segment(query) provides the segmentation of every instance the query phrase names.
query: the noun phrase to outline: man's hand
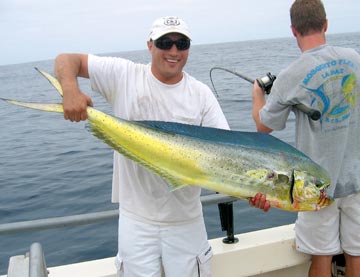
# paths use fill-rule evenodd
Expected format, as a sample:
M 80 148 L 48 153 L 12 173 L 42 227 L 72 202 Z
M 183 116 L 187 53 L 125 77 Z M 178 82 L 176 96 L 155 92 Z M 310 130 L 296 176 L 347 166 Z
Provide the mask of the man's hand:
M 63 93 L 63 97 L 64 119 L 77 122 L 87 120 L 87 107 L 89 106 L 93 107 L 93 103 L 90 97 L 80 91 L 77 80 L 78 77 L 89 78 L 88 65 L 88 54 L 78 54 L 64 53 L 58 55 L 55 60 L 54 70 L 56 77 L 60 83 L 62 88 Z
M 93 107 L 93 103 L 90 97 L 84 94 L 79 91 L 78 93 L 74 93 L 71 97 L 64 97 L 63 100 L 64 114 L 64 118 L 73 122 L 75 121 L 76 122 L 83 121 L 87 119 L 87 107 L 89 106 Z
M 257 193 L 255 196 L 249 199 L 249 205 L 253 207 L 256 207 L 261 209 L 265 212 L 266 212 L 271 208 L 270 203 L 267 199 L 266 201 L 266 196 L 265 194 Z

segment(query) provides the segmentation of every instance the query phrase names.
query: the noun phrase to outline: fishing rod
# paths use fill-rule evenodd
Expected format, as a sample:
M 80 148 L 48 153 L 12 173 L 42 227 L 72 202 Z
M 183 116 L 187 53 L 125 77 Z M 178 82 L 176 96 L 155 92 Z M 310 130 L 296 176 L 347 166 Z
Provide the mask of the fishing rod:
M 261 78 L 256 79 L 256 80 L 261 88 L 267 93 L 265 94 L 269 94 L 273 83 L 276 78 L 276 76 L 271 74 L 270 71 L 267 75 Z M 219 99 L 219 96 L 215 88 L 212 78 L 211 74 L 214 69 L 217 69 L 225 71 L 233 74 L 253 84 L 255 80 L 244 75 L 236 71 L 221 67 L 212 67 L 210 70 L 210 79 L 216 95 Z M 303 104 L 295 104 L 294 107 L 308 115 L 311 119 L 316 121 L 316 120 L 320 119 L 321 115 L 320 111 L 310 108 Z

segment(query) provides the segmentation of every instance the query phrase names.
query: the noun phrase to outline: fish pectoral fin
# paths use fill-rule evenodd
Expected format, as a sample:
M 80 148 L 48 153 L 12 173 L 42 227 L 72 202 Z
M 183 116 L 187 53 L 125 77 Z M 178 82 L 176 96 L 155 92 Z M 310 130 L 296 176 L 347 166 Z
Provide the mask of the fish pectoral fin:
M 91 121 L 89 121 L 85 126 L 87 130 L 91 133 L 96 137 L 104 142 L 116 151 L 128 158 L 138 163 L 151 171 L 155 173 L 166 181 L 170 190 L 170 191 L 174 191 L 183 187 L 187 185 L 178 178 L 170 174 L 165 170 L 158 166 L 155 166 L 137 155 L 133 152 L 123 147 L 114 140 L 109 137 L 106 132 Z
M 180 182 L 179 180 L 172 177 L 173 178 L 167 178 L 169 177 L 162 176 L 167 182 L 168 185 L 170 189 L 170 191 L 175 191 L 184 187 L 188 185 L 185 184 Z

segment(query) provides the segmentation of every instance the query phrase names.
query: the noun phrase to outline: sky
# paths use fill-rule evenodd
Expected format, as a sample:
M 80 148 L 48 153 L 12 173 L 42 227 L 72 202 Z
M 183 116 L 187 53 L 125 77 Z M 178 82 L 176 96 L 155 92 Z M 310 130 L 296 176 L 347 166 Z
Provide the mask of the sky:
M 0 0 L 0 65 L 14 64 L 53 59 L 60 53 L 71 52 L 101 54 L 146 49 L 146 43 L 151 25 L 156 18 L 168 15 L 177 15 L 186 21 L 190 28 L 193 45 L 272 38 L 291 37 L 289 9 L 294 0 L 171 0 L 21 0 Z M 328 34 L 360 31 L 360 25 L 358 21 L 358 15 L 360 11 L 360 0 L 323 0 L 329 22 Z

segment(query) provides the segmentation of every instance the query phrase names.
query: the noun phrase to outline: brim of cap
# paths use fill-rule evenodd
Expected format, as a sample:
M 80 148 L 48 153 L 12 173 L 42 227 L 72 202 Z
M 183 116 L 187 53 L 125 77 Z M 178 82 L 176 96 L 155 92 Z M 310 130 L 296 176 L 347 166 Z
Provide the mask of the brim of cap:
M 190 39 L 191 39 L 190 34 L 188 32 L 184 31 L 179 31 L 178 29 L 174 28 L 170 28 L 165 30 L 164 30 L 161 32 L 154 34 L 150 37 L 150 39 L 155 40 L 167 34 L 172 33 L 178 33 L 183 35 Z

